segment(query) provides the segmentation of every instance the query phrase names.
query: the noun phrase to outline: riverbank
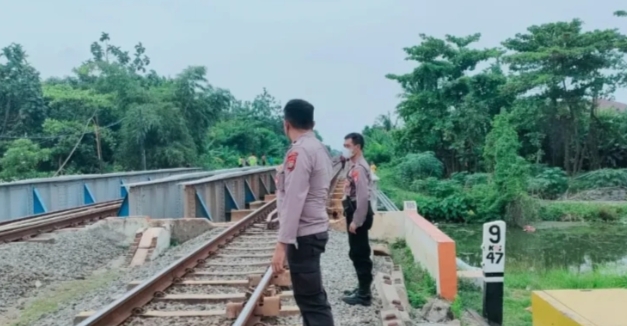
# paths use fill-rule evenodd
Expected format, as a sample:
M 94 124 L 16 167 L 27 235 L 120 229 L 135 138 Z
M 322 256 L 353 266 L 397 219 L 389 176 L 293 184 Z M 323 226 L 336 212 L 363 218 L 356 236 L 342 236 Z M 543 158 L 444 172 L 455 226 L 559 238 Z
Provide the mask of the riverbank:
M 562 289 L 582 289 L 627 288 L 627 229 L 627 202 L 613 196 L 611 202 L 600 197 L 593 200 L 554 200 L 540 199 L 524 191 L 508 204 L 499 203 L 501 209 L 492 210 L 491 205 L 500 199 L 493 193 L 499 190 L 490 183 L 488 174 L 467 175 L 459 178 L 441 179 L 429 178 L 403 183 L 394 169 L 381 168 L 378 173 L 380 178 L 379 187 L 400 208 L 405 200 L 415 201 L 420 214 L 429 220 L 455 241 L 457 257 L 472 266 L 481 266 L 482 223 L 494 219 L 509 219 L 506 240 L 507 255 L 505 269 L 504 326 L 528 326 L 532 325 L 531 292 L 537 290 Z M 391 245 L 394 261 L 403 267 L 411 305 L 418 309 L 436 294 L 435 281 L 413 261 L 413 257 L 403 240 Z M 458 284 L 458 296 L 451 306 L 452 313 L 458 318 L 467 307 L 482 312 L 482 292 L 474 284 L 460 280 Z M 511 215 L 509 210 L 513 205 L 515 212 Z M 583 196 L 574 196 L 570 198 L 590 198 Z M 534 226 L 524 228 L 517 225 L 529 225 Z
M 494 203 L 488 197 L 494 190 L 487 184 L 489 177 L 485 174 L 477 174 L 476 178 L 467 176 L 461 181 L 454 178 L 438 180 L 434 179 L 422 180 L 418 182 L 401 182 L 395 169 L 383 167 L 376 173 L 380 177 L 378 187 L 399 207 L 403 207 L 403 201 L 416 201 L 420 214 L 432 222 L 475 223 L 482 223 L 493 217 L 507 218 L 506 212 L 500 212 L 495 215 L 493 211 L 491 216 L 486 216 L 480 212 Z M 525 200 L 515 205 L 517 209 L 516 223 L 530 223 L 536 221 L 603 222 L 616 222 L 627 223 L 627 197 L 621 200 L 546 200 L 526 195 Z
M 612 288 L 627 288 L 627 275 L 624 270 L 617 269 L 612 265 L 598 266 L 592 270 L 578 271 L 571 269 L 549 269 L 541 271 L 531 269 L 525 264 L 518 264 L 514 262 L 506 264 L 504 299 L 504 325 L 513 326 L 530 326 L 532 317 L 531 310 L 531 292 L 535 290 L 552 289 L 589 289 Z M 426 303 L 428 299 L 435 296 L 436 292 L 435 283 L 431 277 L 414 262 L 411 253 L 403 240 L 390 245 L 394 262 L 402 266 L 406 282 L 410 303 L 414 308 L 419 309 Z M 451 310 L 456 318 L 461 318 L 462 312 L 468 307 L 481 313 L 482 295 L 481 290 L 469 283 L 460 280 L 458 288 L 458 296 L 451 306 Z

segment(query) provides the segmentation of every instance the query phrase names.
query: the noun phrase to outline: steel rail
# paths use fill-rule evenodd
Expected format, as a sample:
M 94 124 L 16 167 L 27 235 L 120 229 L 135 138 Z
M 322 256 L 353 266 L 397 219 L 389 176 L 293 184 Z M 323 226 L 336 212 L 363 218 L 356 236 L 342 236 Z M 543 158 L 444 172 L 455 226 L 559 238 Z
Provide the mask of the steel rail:
M 101 205 L 97 207 L 92 207 L 88 209 L 74 211 L 67 214 L 31 223 L 24 222 L 23 224 L 10 227 L 0 231 L 0 243 L 5 242 L 10 242 L 26 238 L 43 233 L 71 226 L 79 225 L 87 221 L 93 221 L 111 216 L 115 216 L 119 208 L 120 203 L 111 203 L 107 205 Z
M 246 326 L 251 318 L 254 317 L 253 314 L 258 301 L 261 297 L 266 288 L 270 285 L 270 281 L 273 275 L 272 267 L 269 267 L 266 271 L 264 275 L 246 303 L 235 321 L 231 326 Z
M 342 163 L 340 162 L 336 162 L 333 164 L 333 168 L 337 168 L 337 172 L 336 170 L 332 179 L 329 190 L 329 194 L 327 200 L 327 207 L 329 207 L 331 203 L 334 191 L 340 179 L 340 174 L 344 169 L 338 166 Z M 334 210 L 333 215 L 333 219 L 339 218 Z
M 42 226 L 52 223 L 56 221 L 61 221 L 72 217 L 79 216 L 88 215 L 89 213 L 98 212 L 103 210 L 110 211 L 119 208 L 119 203 L 110 203 L 106 205 L 96 205 L 86 208 L 78 210 L 74 210 L 66 212 L 60 214 L 56 214 L 34 220 L 24 221 L 25 222 L 11 224 L 0 227 L 0 233 L 13 230 L 31 227 Z
M 121 204 L 122 200 L 118 199 L 119 200 L 114 200 L 102 202 L 70 208 L 63 209 L 44 213 L 26 216 L 20 218 L 8 220 L 0 221 L 0 227 L 8 225 L 15 225 L 22 224 L 25 222 L 30 222 L 41 219 L 45 219 L 57 216 L 70 214 L 79 211 L 96 207 L 105 206 L 109 205 L 113 203 Z
M 190 272 L 196 266 L 201 263 L 222 247 L 244 232 L 249 227 L 258 222 L 263 222 L 267 214 L 269 214 L 276 208 L 276 199 L 274 199 L 234 224 L 215 237 L 201 245 L 187 256 L 183 257 L 169 265 L 169 266 L 134 288 L 118 299 L 108 305 L 80 323 L 76 326 L 111 326 L 120 325 L 137 311 L 147 304 L 154 298 L 155 294 L 160 293 L 182 278 L 186 274 Z
M 261 298 L 264 292 L 269 285 L 274 273 L 271 266 L 266 270 L 266 271 L 259 283 L 251 295 L 246 302 L 243 308 L 238 317 L 232 325 L 233 326 L 246 326 L 254 315 L 253 316 L 254 310 Z M 334 173 L 330 186 L 329 197 L 327 201 L 327 205 L 330 200 L 332 195 L 332 191 L 339 180 L 340 172 L 344 169 L 338 168 Z M 339 163 L 339 162 L 333 164 L 334 169 Z

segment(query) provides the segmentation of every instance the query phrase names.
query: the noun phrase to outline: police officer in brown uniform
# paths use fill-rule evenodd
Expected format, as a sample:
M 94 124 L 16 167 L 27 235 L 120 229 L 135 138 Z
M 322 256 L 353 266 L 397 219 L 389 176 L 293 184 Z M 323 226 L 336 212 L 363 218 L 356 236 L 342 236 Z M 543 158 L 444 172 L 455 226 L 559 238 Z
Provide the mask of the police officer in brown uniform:
M 358 279 L 358 288 L 354 290 L 345 292 L 344 302 L 351 305 L 361 304 L 368 307 L 371 303 L 371 286 L 373 279 L 372 272 L 373 264 L 370 256 L 371 254 L 368 232 L 372 226 L 374 213 L 370 203 L 371 175 L 369 166 L 363 156 L 364 138 L 360 133 L 350 133 L 345 138 L 343 155 L 350 160 L 351 164 L 347 176 L 347 184 L 345 188 L 345 197 L 343 201 L 343 205 L 347 223 L 349 243 L 349 256 L 353 263 Z
M 315 107 L 303 100 L 291 100 L 284 106 L 284 126 L 286 134 L 292 142 L 284 160 L 283 167 L 277 170 L 276 181 L 277 185 L 278 211 L 280 225 L 279 235 L 272 262 L 273 272 L 278 273 L 284 272 L 284 263 L 286 257 L 292 282 L 294 298 L 301 312 L 304 326 L 334 326 L 332 313 L 322 281 L 320 259 L 328 241 L 328 218 L 326 207 L 332 175 L 332 162 L 326 147 L 317 139 L 313 131 L 314 123 L 313 113 Z

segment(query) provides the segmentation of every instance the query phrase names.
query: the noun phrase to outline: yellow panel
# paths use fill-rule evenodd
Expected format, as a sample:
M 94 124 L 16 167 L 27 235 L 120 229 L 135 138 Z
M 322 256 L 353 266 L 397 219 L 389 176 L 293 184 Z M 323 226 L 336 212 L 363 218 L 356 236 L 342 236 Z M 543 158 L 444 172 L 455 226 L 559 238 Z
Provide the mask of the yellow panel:
M 532 292 L 532 302 L 533 326 L 627 326 L 627 289 L 604 289 L 602 290 L 558 290 L 536 291 Z

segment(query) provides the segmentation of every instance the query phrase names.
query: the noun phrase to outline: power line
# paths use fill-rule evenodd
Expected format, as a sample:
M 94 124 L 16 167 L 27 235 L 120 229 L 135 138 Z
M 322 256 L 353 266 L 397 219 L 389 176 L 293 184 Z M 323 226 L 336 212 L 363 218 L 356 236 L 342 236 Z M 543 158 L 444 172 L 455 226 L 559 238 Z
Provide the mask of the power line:
M 92 115 L 87 121 L 84 127 L 82 135 L 80 137 L 73 148 L 70 153 L 53 176 L 54 177 L 55 177 L 60 173 L 71 158 L 75 151 L 78 147 L 82 141 L 89 128 L 90 123 L 92 122 L 98 111 L 98 109 L 96 109 Z
M 33 140 L 40 139 L 55 139 L 62 138 L 70 136 L 74 136 L 83 137 L 84 135 L 94 133 L 94 131 L 85 131 L 81 133 L 79 133 L 65 134 L 53 136 L 0 136 L 0 139 L 29 139 Z M 113 123 L 100 127 L 103 128 L 109 128 L 117 125 L 123 122 L 126 118 L 123 118 Z

